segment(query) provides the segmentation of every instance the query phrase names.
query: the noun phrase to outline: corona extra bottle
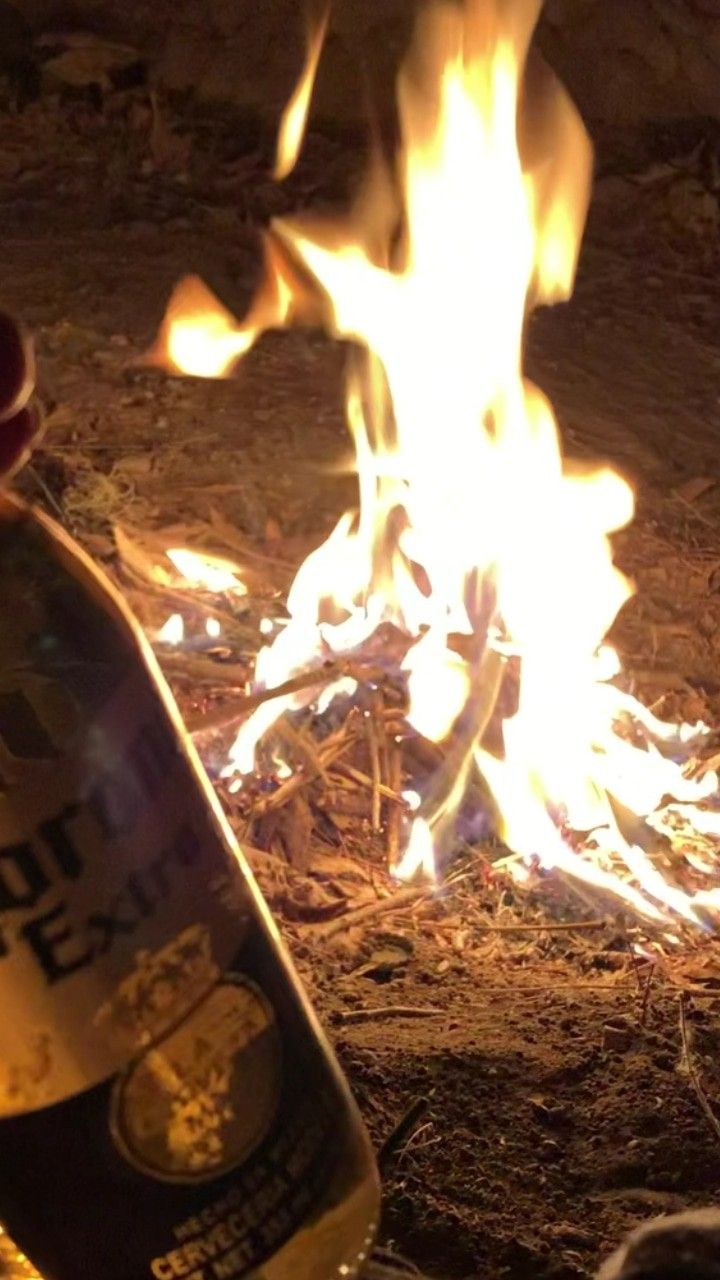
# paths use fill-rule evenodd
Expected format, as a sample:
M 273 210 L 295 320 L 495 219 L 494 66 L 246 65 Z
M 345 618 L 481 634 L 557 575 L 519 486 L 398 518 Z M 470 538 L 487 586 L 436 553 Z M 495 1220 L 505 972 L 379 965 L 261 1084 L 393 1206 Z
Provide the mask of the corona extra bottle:
M 78 546 L 46 518 L 0 491 L 0 1220 L 7 1230 L 0 1268 L 19 1280 L 30 1273 L 21 1251 L 47 1280 L 338 1280 L 357 1275 L 371 1243 L 378 1199 L 374 1162 L 360 1118 L 196 755 L 146 641 L 121 599 Z

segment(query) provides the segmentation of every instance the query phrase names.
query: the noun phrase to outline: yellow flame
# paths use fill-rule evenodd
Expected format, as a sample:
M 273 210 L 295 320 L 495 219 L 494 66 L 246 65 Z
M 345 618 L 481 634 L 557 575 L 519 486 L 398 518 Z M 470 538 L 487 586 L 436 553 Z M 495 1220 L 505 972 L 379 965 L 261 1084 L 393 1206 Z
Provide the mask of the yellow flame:
M 271 757 L 276 778 L 281 781 L 285 781 L 291 777 L 293 773 L 292 767 L 289 764 L 282 756 L 278 750 L 273 752 Z
M 407 846 L 393 872 L 397 879 L 404 880 L 410 880 L 418 876 L 435 879 L 435 856 L 433 836 L 429 825 L 423 818 L 416 818 L 412 825 L 410 838 Z
M 198 276 L 188 276 L 177 284 L 169 301 L 162 327 L 153 348 L 146 358 L 148 363 L 155 364 L 174 372 L 196 377 L 217 378 L 225 376 L 241 356 L 247 352 L 256 336 L 252 330 L 244 330 Z
M 169 548 L 165 553 L 177 571 L 185 580 L 189 587 L 214 593 L 229 592 L 238 595 L 247 595 L 247 587 L 237 575 L 237 567 L 231 562 L 219 556 L 193 551 L 187 548 Z
M 266 235 L 264 243 L 265 270 L 262 283 L 243 322 L 239 322 L 198 276 L 188 276 L 179 281 L 172 292 L 157 338 L 143 361 L 172 373 L 215 379 L 227 377 L 265 329 L 282 326 L 292 318 L 299 318 L 312 313 L 313 304 L 304 281 L 298 277 L 296 265 L 288 258 L 286 250 L 274 236 Z
M 330 8 L 329 3 L 309 28 L 304 66 L 296 88 L 283 113 L 278 134 L 274 175 L 278 181 L 288 177 L 296 165 L 305 133 L 312 94 L 322 51 L 327 31 Z
M 241 332 L 249 345 L 264 328 L 306 316 L 314 281 L 315 303 L 330 330 L 361 349 L 348 389 L 348 418 L 357 456 L 360 504 L 302 564 L 288 597 L 289 623 L 258 655 L 257 684 L 274 685 L 334 653 L 357 651 L 387 621 L 407 634 L 408 719 L 418 732 L 447 744 L 447 763 L 420 802 L 397 874 L 433 873 L 434 855 L 448 844 L 466 784 L 472 776 L 486 788 L 496 828 L 514 854 L 577 877 L 657 923 L 676 915 L 697 923 L 719 908 L 718 849 L 683 862 L 684 882 L 665 876 L 651 854 L 668 796 L 698 815 L 717 787 L 715 775 L 689 779 L 682 766 L 706 733 L 704 726 L 666 726 L 613 684 L 620 663 L 603 638 L 633 589 L 613 563 L 609 536 L 633 518 L 633 491 L 610 467 L 583 468 L 564 462 L 552 406 L 522 372 L 526 313 L 537 302 L 567 297 L 572 289 L 589 194 L 592 154 L 580 117 L 559 83 L 529 47 L 541 0 L 428 0 L 398 84 L 400 142 L 394 167 L 375 157 L 363 192 L 345 220 L 304 217 L 273 223 L 266 244 L 266 277 Z M 251 772 L 256 744 L 281 713 L 310 704 L 317 691 L 307 690 L 262 705 L 242 727 L 232 750 L 227 772 Z M 304 118 L 301 98 L 281 144 L 292 160 Z M 236 330 L 215 318 L 217 350 Z M 707 821 L 706 839 L 720 841 L 718 827 Z
M 158 632 L 156 637 L 157 641 L 163 644 L 175 647 L 181 645 L 185 637 L 185 627 L 183 617 L 178 613 L 174 613 L 168 617 L 166 621 Z

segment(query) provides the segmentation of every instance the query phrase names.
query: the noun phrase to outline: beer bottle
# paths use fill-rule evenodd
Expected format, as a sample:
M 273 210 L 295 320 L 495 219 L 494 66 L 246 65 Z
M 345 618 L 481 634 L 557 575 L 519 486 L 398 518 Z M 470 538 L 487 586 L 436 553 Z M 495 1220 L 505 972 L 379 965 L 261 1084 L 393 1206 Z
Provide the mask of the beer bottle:
M 35 1268 L 48 1280 L 338 1280 L 356 1275 L 371 1245 L 378 1203 L 376 1171 L 366 1136 L 347 1088 L 182 724 L 175 704 L 140 629 L 109 582 L 58 526 L 9 495 L 0 493 L 0 1220 L 8 1232 L 0 1252 L 0 1271 L 20 1280 Z

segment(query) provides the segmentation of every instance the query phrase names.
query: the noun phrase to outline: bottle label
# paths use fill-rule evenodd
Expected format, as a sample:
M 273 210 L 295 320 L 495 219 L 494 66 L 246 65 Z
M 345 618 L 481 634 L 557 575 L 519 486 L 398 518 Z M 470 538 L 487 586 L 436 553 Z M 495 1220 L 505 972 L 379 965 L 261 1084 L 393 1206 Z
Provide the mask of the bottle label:
M 266 1136 L 276 1115 L 282 1087 L 280 1041 L 274 1010 L 257 986 L 240 975 L 227 974 L 179 1022 L 159 1036 L 116 1078 L 112 1101 L 112 1133 L 120 1152 L 142 1173 L 161 1180 L 191 1183 L 207 1181 L 242 1164 Z
M 168 1002 L 167 1019 L 180 1018 L 229 960 L 246 927 L 247 903 L 238 900 L 239 873 L 233 870 L 161 709 L 148 698 L 148 685 L 128 675 L 88 726 L 78 725 L 78 714 L 50 725 L 46 705 L 60 701 L 56 685 L 12 690 L 17 700 L 24 694 L 56 751 L 55 758 L 40 757 L 36 738 L 30 741 L 31 758 L 12 755 L 0 737 L 0 768 L 7 782 L 0 794 L 0 1005 L 4 1012 L 4 1041 L 0 1072 L 0 1116 L 50 1104 L 101 1081 L 119 1069 L 154 1030 L 141 1015 L 118 1036 L 117 1022 L 101 1016 L 111 992 L 126 993 L 137 974 L 138 956 L 157 950 L 164 939 L 184 937 L 193 926 L 204 931 L 205 954 L 194 952 L 186 967 L 167 968 L 162 995 Z
M 0 583 L 11 608 L 0 608 L 0 1006 L 3 1010 L 3 1052 L 0 1062 L 0 1116 L 54 1103 L 115 1073 L 157 1030 L 148 1001 L 166 999 L 165 1023 L 179 1019 L 225 967 L 246 930 L 249 907 L 243 879 L 223 843 L 163 701 L 144 668 L 135 637 L 123 618 L 114 616 L 95 581 L 88 586 L 66 572 L 31 523 L 0 523 Z M 205 953 L 196 949 L 183 966 L 180 948 L 155 987 L 144 992 L 145 1004 L 118 1034 L 119 1021 L 100 1016 L 110 997 L 141 983 L 137 959 L 199 925 L 201 911 Z
M 109 1080 L 57 1104 L 0 1122 L 0 1211 L 12 1236 L 43 1273 L 67 1280 L 80 1273 L 102 1275 L 104 1280 L 234 1280 L 261 1272 L 262 1264 L 321 1212 L 332 1220 L 334 1180 L 343 1162 L 353 1156 L 348 1112 L 312 1044 L 303 1038 L 278 986 L 271 982 L 271 999 L 246 978 L 224 975 L 183 1022 Z M 252 934 L 233 964 L 233 971 L 262 970 L 269 960 L 263 939 Z M 313 1248 L 311 1230 L 306 1241 L 297 1248 Z

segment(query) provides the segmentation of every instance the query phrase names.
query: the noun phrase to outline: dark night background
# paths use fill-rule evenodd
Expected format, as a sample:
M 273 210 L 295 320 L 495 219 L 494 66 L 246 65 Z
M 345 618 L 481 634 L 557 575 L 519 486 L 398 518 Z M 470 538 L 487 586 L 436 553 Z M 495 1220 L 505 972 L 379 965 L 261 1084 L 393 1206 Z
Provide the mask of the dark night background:
M 296 0 L 161 0 L 149 5 L 143 0 L 76 0 L 75 4 L 48 0 L 3 0 L 0 16 L 3 49 L 0 58 L 8 62 L 30 55 L 32 37 L 53 32 L 90 31 L 133 44 L 148 60 L 151 81 L 172 91 L 192 91 L 199 100 L 272 113 L 284 102 L 299 65 L 305 7 Z M 717 0 L 547 0 L 539 34 L 540 45 L 566 83 L 589 123 L 596 128 L 625 130 L 660 120 L 720 115 L 720 5 Z M 357 124 L 363 112 L 363 88 L 367 75 L 388 88 L 388 73 L 407 38 L 412 22 L 413 0 L 336 0 L 316 96 L 316 117 Z

